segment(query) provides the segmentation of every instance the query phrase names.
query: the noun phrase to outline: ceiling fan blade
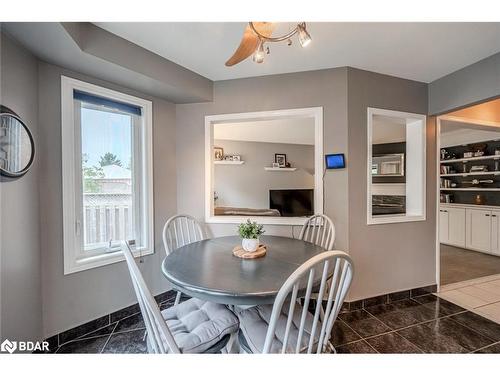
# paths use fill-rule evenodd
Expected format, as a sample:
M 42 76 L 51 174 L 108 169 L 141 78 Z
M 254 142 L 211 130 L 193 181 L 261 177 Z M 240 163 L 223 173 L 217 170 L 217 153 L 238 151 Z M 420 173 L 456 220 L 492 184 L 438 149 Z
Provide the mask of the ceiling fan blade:
M 248 24 L 246 27 L 240 44 L 233 55 L 226 61 L 225 66 L 232 66 L 244 60 L 250 56 L 258 48 L 259 42 L 259 38 L 251 28 Z M 275 27 L 274 23 L 268 22 L 253 22 L 254 26 L 257 31 L 266 37 L 270 37 Z

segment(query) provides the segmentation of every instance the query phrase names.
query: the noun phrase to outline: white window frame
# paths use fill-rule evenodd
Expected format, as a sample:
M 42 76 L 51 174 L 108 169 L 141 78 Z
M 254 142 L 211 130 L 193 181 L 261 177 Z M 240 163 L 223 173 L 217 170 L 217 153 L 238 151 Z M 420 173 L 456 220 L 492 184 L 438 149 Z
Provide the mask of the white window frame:
M 214 135 L 214 125 L 224 123 L 241 123 L 251 121 L 302 118 L 309 118 L 313 119 L 315 132 L 314 166 L 315 170 L 314 177 L 314 215 L 323 214 L 323 181 L 324 167 L 323 144 L 323 107 L 311 107 L 307 108 L 288 109 L 269 111 L 238 113 L 205 116 L 205 223 L 240 223 L 249 219 L 263 224 L 276 225 L 302 225 L 309 219 L 305 217 L 281 217 L 259 216 L 218 216 L 214 215 L 214 205 L 213 201 L 214 191 L 214 161 L 213 157 Z
M 426 153 L 426 115 L 368 107 L 367 110 L 367 194 L 366 198 L 367 210 L 367 225 L 396 223 L 420 221 L 426 221 L 426 162 L 427 158 Z M 406 181 L 404 190 L 406 197 L 407 210 L 406 214 L 396 215 L 390 215 L 377 217 L 372 216 L 372 193 L 373 189 L 372 182 L 372 152 L 373 130 L 373 117 L 376 115 L 386 116 L 405 119 L 407 126 L 406 131 L 407 157 L 405 158 L 406 168 Z M 412 151 L 419 154 L 418 158 L 410 158 L 415 167 L 413 168 L 407 163 L 408 159 L 408 153 Z M 401 184 L 393 184 L 399 189 Z M 407 198 L 411 196 L 411 201 Z
M 143 241 L 144 246 L 135 248 L 133 252 L 135 256 L 154 254 L 154 225 L 153 202 L 153 153 L 152 130 L 152 102 L 61 75 L 61 99 L 62 121 L 61 135 L 62 145 L 63 224 L 64 258 L 64 275 L 123 261 L 125 259 L 121 251 L 96 253 L 92 251 L 85 255 L 81 250 L 83 230 L 80 214 L 81 208 L 77 206 L 77 200 L 81 199 L 82 187 L 77 185 L 77 172 L 82 165 L 77 165 L 80 160 L 76 156 L 76 152 L 81 152 L 80 138 L 75 131 L 75 108 L 73 96 L 74 89 L 80 91 L 141 107 L 142 117 L 141 135 L 142 143 L 141 148 L 142 164 L 138 167 L 142 169 L 141 177 L 142 199 L 140 206 L 142 219 Z M 138 150 L 134 145 L 134 151 Z M 137 157 L 135 151 L 133 157 Z

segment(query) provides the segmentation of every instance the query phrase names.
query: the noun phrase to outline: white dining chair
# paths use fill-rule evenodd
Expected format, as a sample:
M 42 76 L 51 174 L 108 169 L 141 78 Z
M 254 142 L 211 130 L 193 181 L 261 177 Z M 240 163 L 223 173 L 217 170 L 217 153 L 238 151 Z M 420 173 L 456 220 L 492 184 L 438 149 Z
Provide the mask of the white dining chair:
M 300 266 L 293 272 L 280 289 L 273 305 L 259 305 L 239 312 L 240 328 L 239 336 L 240 346 L 246 353 L 321 353 L 328 350 L 335 351 L 329 340 L 334 323 L 342 306 L 345 297 L 350 287 L 354 272 L 352 260 L 346 253 L 339 251 L 326 251 L 315 256 Z M 327 294 L 324 318 L 320 318 L 320 304 L 317 304 L 313 314 L 309 310 L 309 304 L 313 288 L 319 285 L 319 296 Z M 299 293 L 305 293 L 303 305 L 296 302 Z M 326 289 L 327 281 L 333 272 L 331 287 L 327 293 Z
M 161 311 L 149 290 L 135 261 L 128 243 L 123 241 L 121 248 L 126 260 L 145 325 L 147 334 L 148 352 L 157 354 L 170 353 L 217 353 L 224 350 L 231 336 L 237 334 L 239 325 L 238 319 L 233 312 L 223 305 L 205 301 L 191 299 L 169 308 Z
M 327 216 L 322 214 L 318 214 L 310 217 L 304 224 L 299 235 L 299 239 L 309 242 L 321 247 L 325 248 L 327 250 L 333 250 L 335 239 L 335 227 L 331 219 Z
M 200 223 L 192 216 L 184 214 L 179 214 L 168 219 L 164 226 L 162 235 L 163 239 L 164 248 L 167 256 L 180 247 L 205 239 L 204 230 Z M 181 292 L 177 292 L 176 298 L 174 304 L 175 306 L 180 302 Z

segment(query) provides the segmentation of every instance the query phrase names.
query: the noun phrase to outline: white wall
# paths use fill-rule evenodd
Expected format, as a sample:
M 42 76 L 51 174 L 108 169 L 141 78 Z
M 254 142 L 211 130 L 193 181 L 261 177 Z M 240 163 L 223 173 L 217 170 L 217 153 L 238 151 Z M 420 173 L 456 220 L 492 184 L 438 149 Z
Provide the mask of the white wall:
M 324 119 L 324 153 L 347 153 L 347 68 L 334 69 L 223 81 L 214 83 L 214 101 L 209 103 L 185 104 L 176 106 L 177 161 L 178 211 L 193 215 L 203 221 L 205 204 L 204 187 L 204 142 L 205 138 L 204 119 L 206 115 L 287 109 L 322 106 Z M 324 178 L 325 191 L 324 195 L 325 213 L 334 219 L 337 231 L 336 247 L 340 249 L 348 249 L 347 238 L 348 215 L 347 208 L 348 187 L 347 182 L 347 169 L 327 171 Z M 213 235 L 231 235 L 236 233 L 236 226 L 232 224 L 210 224 L 209 228 Z M 265 233 L 289 236 L 293 235 L 291 226 L 268 225 Z M 295 227 L 295 235 L 299 234 L 299 229 Z
M 245 163 L 241 165 L 215 165 L 214 172 L 214 187 L 219 197 L 215 206 L 225 206 L 255 208 L 269 208 L 269 189 L 314 189 L 314 146 L 277 143 L 250 142 L 219 140 L 214 140 L 214 145 L 223 147 L 226 154 L 240 154 Z M 292 166 L 298 169 L 293 172 L 271 172 L 263 169 L 272 165 L 275 153 L 283 153 L 287 155 L 287 160 Z
M 42 197 L 40 211 L 42 259 L 42 287 L 44 336 L 47 337 L 107 314 L 137 302 L 130 280 L 126 264 L 122 262 L 68 275 L 63 275 L 63 245 L 61 155 L 61 74 L 153 101 L 153 140 L 154 186 L 155 254 L 146 257 L 140 267 L 148 285 L 155 294 L 166 290 L 170 287 L 160 272 L 161 262 L 165 255 L 161 241 L 162 228 L 167 218 L 176 212 L 176 194 L 175 171 L 176 166 L 175 143 L 175 107 L 170 103 L 115 85 L 45 63 L 39 62 L 39 100 L 40 144 L 39 152 L 41 165 L 40 196 Z
M 25 176 L 16 179 L 0 178 L 0 338 L 0 342 L 5 338 L 12 340 L 36 340 L 42 338 L 41 259 L 40 247 L 38 182 L 41 152 L 38 148 L 33 166 Z M 1 83 L 0 87 L 1 103 L 16 112 L 25 122 L 33 134 L 36 148 L 40 145 L 39 138 L 41 134 L 37 117 L 38 102 L 37 75 L 37 61 L 30 53 L 4 34 L 0 34 L 0 71 Z

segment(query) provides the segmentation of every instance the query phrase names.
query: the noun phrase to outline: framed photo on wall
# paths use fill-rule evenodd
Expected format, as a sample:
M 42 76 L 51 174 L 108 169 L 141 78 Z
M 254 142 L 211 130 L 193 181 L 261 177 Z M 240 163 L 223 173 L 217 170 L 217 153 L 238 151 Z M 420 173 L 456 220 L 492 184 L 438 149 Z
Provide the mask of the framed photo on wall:
M 286 154 L 282 154 L 276 153 L 275 156 L 275 163 L 277 163 L 278 164 L 280 168 L 282 168 L 286 167 L 287 162 L 286 159 Z
M 222 147 L 214 147 L 214 160 L 219 161 L 223 160 L 224 152 Z

